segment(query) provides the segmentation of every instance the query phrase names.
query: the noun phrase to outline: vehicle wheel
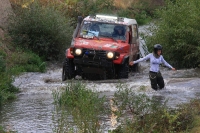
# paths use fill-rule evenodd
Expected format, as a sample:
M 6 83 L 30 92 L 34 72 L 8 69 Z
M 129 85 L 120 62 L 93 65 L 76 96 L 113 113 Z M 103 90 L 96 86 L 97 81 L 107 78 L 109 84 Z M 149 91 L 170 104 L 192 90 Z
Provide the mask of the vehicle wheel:
M 103 72 L 105 73 L 98 75 L 100 76 L 100 80 L 106 80 L 107 78 L 106 72 Z
M 128 78 L 129 68 L 129 66 L 127 62 L 126 62 L 120 66 L 118 73 L 118 78 L 120 79 L 124 78 Z
M 64 81 L 68 79 L 71 79 L 75 77 L 75 67 L 73 61 L 74 60 L 71 60 L 67 58 L 66 58 L 65 62 L 63 64 L 62 79 L 62 81 Z
M 115 69 L 113 68 L 107 68 L 106 71 L 106 78 L 109 79 L 114 79 L 115 77 Z

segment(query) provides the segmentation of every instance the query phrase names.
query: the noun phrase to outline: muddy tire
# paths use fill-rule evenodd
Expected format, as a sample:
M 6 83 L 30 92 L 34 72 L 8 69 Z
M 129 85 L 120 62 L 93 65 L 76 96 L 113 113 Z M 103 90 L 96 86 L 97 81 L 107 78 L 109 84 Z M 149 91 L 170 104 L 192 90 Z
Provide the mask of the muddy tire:
M 64 81 L 68 79 L 71 79 L 75 77 L 75 66 L 73 62 L 74 61 L 67 58 L 63 64 L 62 79 L 62 81 Z
M 129 70 L 129 66 L 127 62 L 126 62 L 119 67 L 118 76 L 119 79 L 128 78 Z
M 115 69 L 113 68 L 107 68 L 106 71 L 107 69 L 106 74 L 106 78 L 109 79 L 114 79 L 115 77 Z

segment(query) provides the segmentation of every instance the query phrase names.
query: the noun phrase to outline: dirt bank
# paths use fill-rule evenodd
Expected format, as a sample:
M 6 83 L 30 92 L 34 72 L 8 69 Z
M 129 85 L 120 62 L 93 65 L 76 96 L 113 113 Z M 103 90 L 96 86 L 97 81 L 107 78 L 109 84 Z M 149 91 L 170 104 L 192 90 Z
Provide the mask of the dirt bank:
M 6 26 L 9 13 L 13 12 L 12 11 L 11 5 L 9 0 L 0 0 L 0 15 L 1 13 L 0 18 L 0 28 L 5 28 Z

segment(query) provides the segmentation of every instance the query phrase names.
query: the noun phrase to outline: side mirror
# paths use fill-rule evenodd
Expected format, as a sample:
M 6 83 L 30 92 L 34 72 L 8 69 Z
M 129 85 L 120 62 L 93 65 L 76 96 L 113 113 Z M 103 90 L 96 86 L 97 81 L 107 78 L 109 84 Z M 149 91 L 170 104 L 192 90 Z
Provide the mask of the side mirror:
M 81 24 L 83 20 L 83 17 L 82 16 L 78 16 L 78 23 Z

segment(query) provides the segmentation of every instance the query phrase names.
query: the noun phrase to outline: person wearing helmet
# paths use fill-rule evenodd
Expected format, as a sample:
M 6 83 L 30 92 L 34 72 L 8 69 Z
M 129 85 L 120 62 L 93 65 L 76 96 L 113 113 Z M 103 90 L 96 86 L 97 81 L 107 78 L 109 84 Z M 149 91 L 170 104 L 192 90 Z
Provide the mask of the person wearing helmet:
M 125 40 L 125 28 L 122 26 L 117 25 L 117 26 L 114 27 L 114 31 L 112 35 L 115 39 L 124 40 Z
M 143 58 L 141 58 L 135 61 L 132 61 L 128 64 L 132 66 L 137 63 L 150 59 L 150 67 L 149 76 L 151 83 L 151 85 L 152 89 L 156 90 L 164 88 L 165 85 L 164 82 L 163 78 L 160 72 L 159 65 L 163 63 L 166 66 L 170 68 L 175 71 L 176 69 L 171 66 L 170 64 L 165 61 L 162 55 L 162 46 L 159 44 L 155 44 L 154 47 L 153 53 L 148 54 L 148 55 Z
M 93 24 L 95 25 L 92 25 L 90 30 L 93 31 L 100 32 L 100 29 L 98 25 L 97 24 Z

